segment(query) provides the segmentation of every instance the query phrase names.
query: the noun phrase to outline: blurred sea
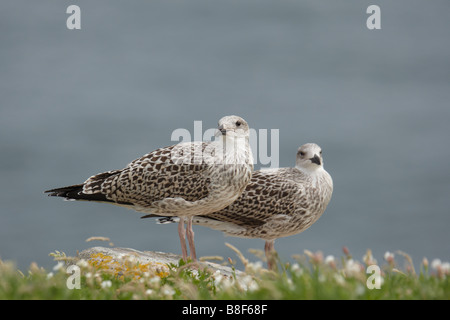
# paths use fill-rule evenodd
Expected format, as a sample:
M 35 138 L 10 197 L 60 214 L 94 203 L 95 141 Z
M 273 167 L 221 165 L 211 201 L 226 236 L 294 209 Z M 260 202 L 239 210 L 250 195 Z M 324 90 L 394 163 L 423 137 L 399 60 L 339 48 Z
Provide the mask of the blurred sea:
M 308 142 L 316 142 L 323 148 L 326 169 L 334 178 L 335 190 L 328 209 L 315 225 L 301 234 L 278 240 L 275 245 L 282 258 L 287 259 L 305 249 L 341 256 L 341 247 L 346 245 L 358 260 L 369 247 L 381 264 L 384 252 L 401 250 L 410 254 L 417 264 L 423 257 L 450 260 L 450 186 L 449 146 L 450 128 L 450 49 L 449 24 L 450 2 L 409 0 L 346 1 L 242 0 L 218 1 L 197 0 L 185 1 L 49 1 L 10 0 L 0 2 L 0 259 L 16 261 L 22 269 L 34 261 L 47 268 L 55 264 L 47 254 L 57 249 L 71 255 L 94 244 L 83 241 L 90 236 L 108 236 L 116 246 L 180 253 L 176 225 L 156 225 L 152 219 L 141 220 L 138 213 L 110 205 L 80 202 L 67 202 L 44 196 L 43 190 L 82 182 L 92 174 L 123 167 L 132 160 L 156 148 L 172 144 L 171 133 L 178 128 L 193 130 L 194 120 L 202 120 L 204 128 L 214 128 L 220 117 L 231 114 L 243 116 L 254 129 L 279 129 L 280 166 L 294 166 L 297 147 Z M 197 255 L 236 256 L 223 242 L 230 242 L 251 258 L 248 248 L 263 249 L 263 241 L 223 237 L 219 232 L 196 227 Z M 68 30 L 66 9 L 71 3 L 81 7 L 81 30 Z M 372 3 L 381 7 L 381 30 L 368 30 L 366 9 Z

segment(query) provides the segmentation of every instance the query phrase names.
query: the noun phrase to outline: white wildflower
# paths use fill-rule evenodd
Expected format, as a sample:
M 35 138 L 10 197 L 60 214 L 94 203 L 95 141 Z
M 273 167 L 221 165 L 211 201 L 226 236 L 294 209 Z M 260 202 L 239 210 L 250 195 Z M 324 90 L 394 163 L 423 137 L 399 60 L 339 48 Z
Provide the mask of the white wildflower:
M 89 264 L 85 259 L 81 259 L 75 264 L 78 266 L 82 268 L 86 268 L 90 265 Z
M 106 280 L 101 283 L 101 287 L 104 289 L 106 288 L 110 288 L 112 285 L 112 281 L 108 280 Z
M 434 259 L 431 264 L 432 268 L 436 270 L 440 268 L 442 264 L 440 259 Z
M 299 265 L 298 263 L 294 263 L 291 267 L 291 272 L 292 272 L 297 276 L 301 276 L 303 274 L 303 270 Z
M 256 273 L 260 272 L 263 266 L 263 265 L 262 261 L 258 261 L 253 263 L 248 263 L 246 267 L 246 270 L 251 273 Z
M 335 257 L 332 255 L 327 255 L 325 259 L 325 263 L 327 264 L 334 263 L 335 261 Z
M 220 285 L 223 279 L 223 276 L 221 275 L 217 276 L 214 278 L 214 285 L 216 286 Z
M 126 262 L 130 263 L 131 264 L 137 264 L 139 261 L 137 257 L 133 255 L 128 256 L 126 258 Z
M 167 285 L 164 285 L 161 290 L 162 293 L 167 296 L 173 296 L 175 294 L 175 290 L 171 287 Z
M 248 288 L 248 290 L 251 292 L 255 291 L 259 289 L 259 287 L 258 283 L 254 280 L 253 280 L 249 283 Z
M 53 271 L 64 271 L 64 266 L 65 266 L 64 262 L 60 261 L 53 267 Z
M 450 272 L 450 264 L 449 262 L 445 262 L 441 264 L 441 268 L 442 272 L 446 273 L 444 274 L 449 274 Z
M 353 259 L 350 259 L 346 261 L 345 266 L 345 271 L 347 275 L 355 275 L 361 272 L 361 267 L 359 263 L 354 261 Z
M 287 281 L 288 286 L 292 291 L 295 287 L 295 286 L 291 278 L 288 278 Z
M 152 295 L 154 291 L 151 289 L 147 289 L 145 292 L 146 295 Z
M 436 270 L 440 274 L 450 274 L 450 263 L 448 262 L 441 262 L 441 260 L 439 259 L 434 259 L 431 264 L 432 268 Z
M 161 279 L 159 276 L 154 276 L 149 279 L 149 283 L 152 284 L 156 285 L 160 283 Z
M 394 253 L 392 253 L 388 251 L 386 251 L 384 255 L 384 259 L 389 263 L 392 263 L 394 261 L 394 257 L 395 257 Z
M 248 286 L 251 282 L 252 281 L 252 277 L 250 275 L 246 275 L 244 276 L 239 278 L 239 283 L 243 290 L 247 291 L 248 290 Z
M 192 275 L 195 279 L 199 279 L 199 275 L 200 276 L 197 270 L 192 270 Z
M 220 270 L 217 270 L 214 274 L 213 276 L 214 280 L 214 285 L 217 286 L 221 283 L 224 277 L 221 273 Z
M 247 290 L 251 292 L 256 290 L 259 289 L 259 285 L 258 284 L 254 279 L 253 277 L 249 275 L 244 275 L 246 276 L 241 277 L 239 282 L 243 290 L 247 291 Z
M 221 279 L 220 284 L 221 288 L 226 289 L 224 290 L 231 288 L 234 284 L 234 279 L 227 277 L 223 277 L 223 279 Z

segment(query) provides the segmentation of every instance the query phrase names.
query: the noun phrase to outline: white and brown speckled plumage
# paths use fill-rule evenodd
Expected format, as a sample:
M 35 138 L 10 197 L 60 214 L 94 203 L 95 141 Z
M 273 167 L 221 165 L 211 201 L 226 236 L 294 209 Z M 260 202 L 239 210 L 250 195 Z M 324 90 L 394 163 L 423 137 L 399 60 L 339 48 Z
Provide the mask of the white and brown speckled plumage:
M 248 125 L 242 118 L 235 116 L 228 116 L 220 119 L 217 139 L 212 142 L 186 142 L 155 150 L 132 162 L 122 170 L 114 170 L 95 175 L 86 180 L 83 184 L 48 190 L 49 195 L 63 197 L 67 199 L 108 202 L 153 215 L 173 216 L 182 217 L 180 224 L 182 227 L 184 218 L 188 218 L 188 237 L 192 236 L 191 258 L 195 259 L 195 250 L 193 246 L 193 234 L 189 217 L 196 215 L 205 215 L 223 209 L 234 201 L 243 191 L 250 180 L 253 167 L 253 160 L 248 141 L 249 133 Z M 179 228 L 180 238 L 185 236 Z M 183 258 L 185 258 L 185 251 L 182 244 Z
M 229 206 L 217 212 L 204 216 L 197 216 L 193 218 L 193 223 L 215 229 L 223 232 L 227 235 L 246 238 L 260 238 L 266 240 L 266 254 L 273 250 L 273 243 L 275 239 L 292 235 L 302 232 L 318 220 L 325 210 L 332 196 L 333 186 L 332 178 L 323 167 L 322 152 L 318 145 L 310 143 L 302 146 L 297 150 L 296 167 L 254 171 L 250 182 L 241 196 Z
M 132 162 L 124 169 L 92 176 L 83 185 L 82 194 L 91 194 L 102 193 L 108 200 L 121 204 L 129 203 L 131 208 L 144 213 L 159 214 L 179 216 L 187 216 L 211 213 L 215 208 L 226 206 L 240 195 L 251 178 L 251 167 L 248 163 L 228 164 L 217 163 L 213 164 L 200 163 L 196 164 L 176 163 L 171 157 L 171 153 L 176 149 L 190 149 L 193 156 L 197 152 L 203 151 L 211 144 L 204 142 L 194 142 L 165 147 L 154 151 Z

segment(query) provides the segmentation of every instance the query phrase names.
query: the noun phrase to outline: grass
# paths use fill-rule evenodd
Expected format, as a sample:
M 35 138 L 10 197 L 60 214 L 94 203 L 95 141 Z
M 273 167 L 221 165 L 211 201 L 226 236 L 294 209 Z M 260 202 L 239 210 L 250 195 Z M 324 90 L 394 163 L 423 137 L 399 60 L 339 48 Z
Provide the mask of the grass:
M 32 263 L 27 271 L 23 272 L 17 269 L 12 261 L 0 262 L 0 299 L 203 299 L 207 300 L 224 299 L 358 299 L 366 300 L 379 299 L 450 299 L 450 272 L 449 263 L 443 263 L 438 260 L 433 260 L 431 265 L 425 258 L 420 266 L 420 271 L 416 271 L 409 256 L 401 252 L 394 254 L 386 253 L 383 265 L 378 266 L 369 249 L 361 261 L 355 260 L 346 248 L 342 257 L 338 259 L 331 256 L 324 257 L 321 252 L 314 253 L 306 250 L 303 254 L 294 256 L 295 263 L 284 263 L 278 260 L 278 268 L 276 272 L 265 269 L 260 261 L 255 263 L 249 262 L 237 249 L 233 248 L 245 266 L 243 273 L 236 272 L 230 277 L 224 275 L 219 272 L 201 268 L 191 269 L 192 264 L 186 264 L 181 261 L 176 265 L 165 266 L 164 271 L 159 270 L 153 271 L 130 259 L 123 260 L 123 267 L 121 272 L 102 267 L 98 259 L 77 261 L 75 269 L 79 271 L 79 277 L 67 266 L 70 259 L 60 252 L 53 253 L 57 265 L 51 270 L 46 270 Z M 376 265 L 375 269 L 380 270 L 380 278 L 371 277 L 373 273 L 366 270 L 369 265 Z M 403 269 L 398 266 L 400 262 L 407 263 Z M 79 288 L 69 289 L 78 284 Z

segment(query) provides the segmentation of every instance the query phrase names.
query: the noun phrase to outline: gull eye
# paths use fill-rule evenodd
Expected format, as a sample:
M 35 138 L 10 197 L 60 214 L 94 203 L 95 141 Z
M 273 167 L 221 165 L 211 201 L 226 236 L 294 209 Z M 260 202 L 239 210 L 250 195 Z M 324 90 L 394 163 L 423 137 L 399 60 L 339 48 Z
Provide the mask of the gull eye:
M 237 121 L 236 124 L 237 127 L 241 126 L 242 123 L 239 121 Z
M 299 151 L 299 153 L 301 156 L 305 156 L 305 152 L 301 151 Z

